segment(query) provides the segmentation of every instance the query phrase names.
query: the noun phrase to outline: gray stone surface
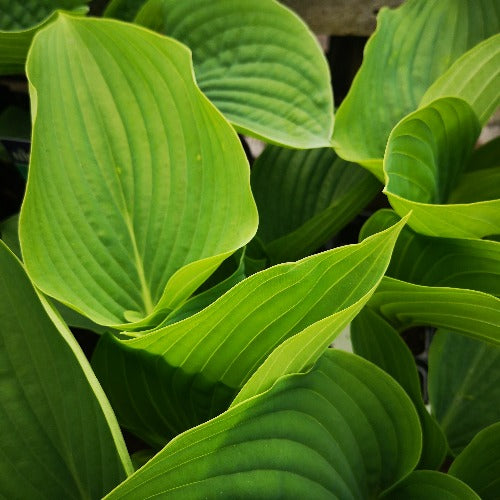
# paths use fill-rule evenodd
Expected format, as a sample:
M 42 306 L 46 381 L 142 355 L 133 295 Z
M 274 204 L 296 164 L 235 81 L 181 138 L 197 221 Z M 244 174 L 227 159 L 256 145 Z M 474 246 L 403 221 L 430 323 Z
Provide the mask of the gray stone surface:
M 376 15 L 379 9 L 383 6 L 395 7 L 403 3 L 403 0 L 281 0 L 284 4 L 288 6 L 298 13 L 307 23 L 314 32 L 319 34 L 340 35 L 369 35 L 375 29 L 376 23 Z

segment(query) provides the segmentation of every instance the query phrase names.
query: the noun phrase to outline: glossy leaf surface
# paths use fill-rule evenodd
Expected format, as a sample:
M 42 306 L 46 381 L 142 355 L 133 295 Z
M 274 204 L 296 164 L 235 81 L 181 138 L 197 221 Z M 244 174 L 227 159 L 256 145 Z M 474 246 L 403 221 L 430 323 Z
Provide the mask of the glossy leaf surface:
M 484 500 L 495 500 L 498 496 L 500 489 L 500 421 L 479 432 L 455 460 L 452 464 L 449 470 L 450 474 L 460 479 L 471 487 Z
M 329 147 L 333 126 L 333 99 L 327 62 L 317 41 L 302 20 L 289 10 L 274 0 L 219 0 L 215 2 L 211 0 L 150 0 L 141 9 L 135 22 L 177 39 L 192 49 L 197 82 L 204 93 L 240 131 L 262 138 L 267 141 L 298 148 Z
M 366 46 L 363 63 L 346 98 L 337 112 L 333 139 L 336 150 L 342 158 L 362 164 L 382 178 L 382 161 L 387 140 L 392 129 L 400 119 L 417 108 L 424 93 L 434 81 L 446 71 L 457 58 L 483 40 L 497 34 L 500 29 L 500 5 L 494 0 L 481 0 L 473 2 L 466 0 L 407 0 L 402 6 L 394 10 L 382 9 L 378 15 L 377 28 Z
M 85 14 L 88 9 L 85 5 L 90 0 L 0 0 L 0 74 L 14 74 L 23 73 L 27 54 L 32 40 L 37 31 L 54 20 L 56 16 L 55 11 L 59 9 Z
M 313 252 L 336 234 L 366 206 L 380 190 L 380 184 L 371 174 L 361 167 L 338 158 L 331 148 L 298 151 L 269 145 L 252 166 L 251 181 L 252 188 L 259 212 L 259 225 L 257 236 L 263 243 L 271 264 L 299 259 Z
M 401 331 L 414 326 L 431 326 L 451 329 L 463 334 L 498 345 L 500 344 L 500 300 L 492 295 L 472 290 L 443 287 L 422 286 L 404 282 L 388 277 L 384 277 L 376 292 L 368 304 L 385 318 L 388 322 Z
M 424 470 L 426 471 L 414 471 L 391 491 L 387 494 L 380 497 L 386 500 L 481 500 L 479 496 L 469 487 L 466 484 L 452 476 L 440 472 Z
M 2 444 L 0 459 L 0 491 L 4 498 L 52 499 L 57 498 L 99 498 L 123 480 L 132 469 L 125 445 L 112 410 L 85 357 L 68 329 L 47 303 L 42 304 L 20 263 L 1 241 L 0 244 L 0 440 Z
M 328 350 L 309 373 L 283 378 L 269 391 L 235 407 L 213 420 L 176 438 L 139 471 L 109 495 L 107 499 L 144 498 L 155 495 L 179 499 L 207 496 L 214 491 L 220 499 L 247 498 L 332 499 L 376 498 L 378 494 L 411 471 L 418 460 L 420 449 L 419 423 L 412 404 L 399 386 L 383 372 L 361 358 L 345 352 Z
M 413 355 L 397 331 L 382 318 L 367 306 L 353 320 L 350 330 L 352 345 L 355 353 L 374 363 L 394 378 L 403 388 L 413 401 L 420 419 L 423 435 L 423 447 L 418 468 L 429 469 L 437 469 L 442 463 L 447 451 L 447 443 L 443 433 L 434 418 L 430 415 L 425 406 L 422 397 L 419 378 Z
M 500 242 L 475 239 L 441 238 L 422 235 L 412 230 L 409 226 L 405 226 L 402 230 L 395 247 L 387 275 L 396 279 L 420 285 L 461 288 L 477 290 L 500 297 Z M 364 238 L 390 227 L 399 220 L 399 216 L 391 210 L 384 209 L 377 212 L 366 222 L 360 233 L 360 239 Z
M 108 335 L 102 337 L 92 360 L 92 364 L 117 413 L 120 423 L 154 446 L 162 446 L 171 437 L 219 414 L 226 409 L 244 384 L 277 346 L 300 332 L 305 342 L 310 344 L 307 352 L 293 351 L 291 356 L 286 356 L 285 365 L 280 362 L 264 381 L 266 388 L 283 374 L 302 370 L 306 365 L 311 366 L 355 313 L 345 309 L 362 307 L 384 274 L 401 224 L 358 245 L 346 246 L 306 258 L 296 263 L 278 265 L 251 276 L 234 287 L 209 307 L 186 319 L 133 340 L 121 340 Z M 289 361 L 299 364 L 290 370 Z
M 467 161 L 479 134 L 480 128 L 475 114 L 465 101 L 455 98 L 443 98 L 435 101 L 404 118 L 393 130 L 389 138 L 384 159 L 384 172 L 386 176 L 386 186 L 384 190 L 394 210 L 401 215 L 405 215 L 409 210 L 413 212 L 408 224 L 418 232 L 433 236 L 468 238 L 476 238 L 500 233 L 500 199 L 463 204 L 448 204 L 450 195 L 465 169 Z
M 432 411 L 446 435 L 450 448 L 454 454 L 459 453 L 481 429 L 500 420 L 500 346 L 470 338 L 448 331 L 438 331 L 431 344 L 429 356 L 429 394 Z
M 249 169 L 243 150 L 232 128 L 196 87 L 188 50 L 179 43 L 135 26 L 111 20 L 81 19 L 60 15 L 57 21 L 39 34 L 30 53 L 28 67 L 34 115 L 34 130 L 28 186 L 21 213 L 20 236 L 24 259 L 30 276 L 43 291 L 86 315 L 96 323 L 131 328 L 155 326 L 197 289 L 225 258 L 248 241 L 256 231 L 257 216 L 249 184 Z

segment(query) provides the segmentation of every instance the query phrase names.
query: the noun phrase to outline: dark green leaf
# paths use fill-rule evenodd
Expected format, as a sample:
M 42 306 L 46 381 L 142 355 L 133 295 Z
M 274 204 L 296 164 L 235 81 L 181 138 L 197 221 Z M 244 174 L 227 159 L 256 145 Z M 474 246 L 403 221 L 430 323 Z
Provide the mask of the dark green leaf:
M 253 165 L 251 177 L 252 190 L 258 207 L 260 221 L 257 235 L 265 245 L 266 252 L 272 263 L 291 261 L 305 256 L 316 250 L 354 218 L 373 198 L 381 188 L 380 184 L 371 174 L 361 167 L 338 158 L 331 148 L 298 151 L 269 145 Z
M 1 241 L 0 244 L 0 439 L 2 450 L 0 457 L 0 490 L 2 498 L 44 499 L 99 498 L 125 478 L 132 468 L 120 431 L 112 410 L 85 357 L 66 326 L 44 299 L 40 299 L 25 273 L 20 263 Z
M 454 454 L 459 453 L 481 429 L 500 420 L 500 346 L 484 342 L 447 331 L 438 331 L 431 344 L 429 356 L 429 394 L 432 410 L 447 437 L 450 448 Z
M 456 459 L 452 464 L 448 473 L 458 478 L 467 484 L 480 495 L 482 500 L 497 500 L 500 489 L 500 421 L 479 432 Z
M 418 468 L 431 469 L 438 469 L 446 455 L 447 444 L 443 433 L 435 420 L 428 412 L 423 402 L 422 397 L 419 378 L 413 355 L 399 335 L 388 323 L 366 306 L 353 321 L 351 325 L 351 339 L 354 352 L 377 365 L 394 378 L 405 390 L 412 400 L 417 410 L 422 428 L 423 434 L 423 447 Z
M 233 408 L 217 418 L 176 438 L 139 471 L 110 494 L 107 499 L 135 499 L 156 496 L 179 499 L 212 497 L 232 499 L 241 498 L 331 499 L 338 498 L 345 500 L 374 497 L 410 472 L 417 462 L 420 451 L 420 433 L 418 419 L 412 404 L 402 389 L 386 374 L 361 358 L 341 351 L 328 350 L 309 373 L 284 377 L 270 390 Z

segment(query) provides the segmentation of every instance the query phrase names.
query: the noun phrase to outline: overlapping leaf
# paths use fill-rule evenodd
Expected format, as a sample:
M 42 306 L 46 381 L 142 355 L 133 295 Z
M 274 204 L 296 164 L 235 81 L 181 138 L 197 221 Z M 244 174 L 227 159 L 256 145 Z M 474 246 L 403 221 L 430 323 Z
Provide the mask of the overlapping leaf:
M 409 210 L 413 212 L 408 224 L 418 232 L 432 236 L 451 237 L 482 237 L 500 233 L 500 199 L 461 204 L 449 204 L 449 196 L 465 169 L 467 161 L 480 130 L 479 124 L 473 111 L 465 101 L 457 98 L 441 98 L 405 117 L 393 130 L 389 138 L 384 159 L 384 171 L 386 178 L 385 191 L 394 210 L 401 215 L 405 215 Z
M 429 355 L 429 395 L 433 414 L 435 415 L 447 437 L 451 451 L 456 454 L 462 450 L 480 430 L 500 420 L 500 346 L 485 342 L 447 331 L 438 331 L 432 342 Z
M 500 489 L 500 422 L 497 422 L 478 433 L 452 464 L 449 470 L 450 474 L 460 479 L 474 489 L 483 500 L 497 500 Z
M 260 221 L 257 236 L 263 243 L 271 264 L 299 259 L 316 250 L 341 229 L 367 205 L 380 189 L 380 184 L 371 174 L 361 167 L 338 158 L 331 148 L 318 149 L 299 151 L 272 146 L 268 146 L 252 167 L 251 179 L 252 189 L 258 208 Z
M 382 371 L 358 357 L 345 352 L 328 350 L 309 373 L 282 378 L 270 391 L 235 407 L 213 420 L 176 438 L 147 464 L 111 493 L 106 499 L 145 498 L 155 496 L 180 499 L 211 496 L 215 491 L 219 498 L 285 498 L 290 499 L 373 498 L 409 473 L 417 463 L 420 450 L 420 433 L 418 419 L 411 402 L 398 385 Z
M 120 423 L 154 446 L 163 445 L 171 437 L 224 411 L 244 384 L 278 345 L 298 333 L 299 342 L 307 346 L 306 352 L 295 348 L 283 361 L 278 353 L 278 362 L 255 387 L 261 392 L 283 374 L 295 372 L 312 365 L 335 336 L 367 301 L 382 277 L 389 262 L 393 246 L 401 227 L 401 223 L 357 245 L 343 247 L 309 257 L 297 263 L 278 265 L 254 275 L 238 284 L 209 307 L 191 317 L 133 340 L 122 340 L 110 335 L 102 336 L 91 362 L 117 413 Z
M 423 436 L 423 446 L 422 453 L 418 467 L 426 469 L 438 469 L 447 453 L 447 443 L 443 433 L 435 420 L 428 412 L 423 402 L 418 374 L 413 355 L 397 332 L 382 318 L 367 307 L 362 310 L 352 323 L 350 331 L 353 348 L 355 353 L 360 355 L 378 366 L 394 378 L 403 388 L 411 398 L 417 410 L 422 428 Z
M 103 325 L 136 324 L 122 327 L 154 326 L 191 294 L 227 256 L 246 243 L 255 233 L 257 222 L 256 210 L 250 191 L 248 165 L 242 148 L 232 128 L 196 87 L 188 50 L 179 43 L 134 26 L 111 20 L 81 19 L 60 15 L 57 20 L 37 36 L 29 56 L 28 67 L 34 116 L 34 130 L 28 186 L 21 213 L 20 236 L 24 259 L 30 276 L 43 291 Z
M 112 410 L 87 361 L 71 333 L 47 303 L 43 305 L 19 262 L 1 241 L 0 244 L 0 440 L 2 444 L 0 459 L 0 491 L 3 498 L 99 498 L 123 480 L 132 469 L 125 445 Z
M 106 7 L 103 15 L 106 17 L 110 17 L 123 20 L 125 21 L 132 22 L 137 14 L 142 5 L 145 3 L 145 0 L 110 0 Z
M 500 297 L 500 243 L 486 240 L 441 238 L 422 235 L 405 226 L 402 230 L 395 247 L 387 275 L 400 280 L 420 285 L 463 288 L 476 290 Z M 365 224 L 360 233 L 360 240 L 385 229 L 398 222 L 399 216 L 390 210 L 378 210 Z
M 392 325 L 400 331 L 415 326 L 426 325 L 453 330 L 459 333 L 498 345 L 500 341 L 500 300 L 494 296 L 477 291 L 454 288 L 422 286 L 404 282 L 384 276 L 376 292 L 370 300 L 369 305 L 381 315 Z
M 424 471 L 414 471 L 406 478 L 387 494 L 380 497 L 386 500 L 481 500 L 479 496 L 466 484 L 452 476 L 439 472 L 426 470 Z
M 422 97 L 428 88 L 457 58 L 483 40 L 497 34 L 500 28 L 500 5 L 494 0 L 480 0 L 475 2 L 448 0 L 408 0 L 396 10 L 382 9 L 379 14 L 377 30 L 367 44 L 363 63 L 348 95 L 337 112 L 333 140 L 336 150 L 341 157 L 365 165 L 382 180 L 382 160 L 388 136 L 398 121 L 417 108 Z
M 305 24 L 292 12 L 274 0 L 186 0 L 149 0 L 139 12 L 135 22 L 180 40 L 192 50 L 196 77 L 201 89 L 209 98 L 239 130 L 271 142 L 299 148 L 329 147 L 333 126 L 333 102 L 328 65 L 319 45 Z
M 483 126 L 500 104 L 500 34 L 496 34 L 474 47 L 459 58 L 426 92 L 422 98 L 420 106 L 425 106 L 440 97 L 452 96 L 460 98 L 468 102 L 478 117 Z
M 85 5 L 90 0 L 0 0 L 0 74 L 10 74 L 23 73 L 27 54 L 32 40 L 37 31 L 54 20 L 56 16 L 54 12 L 59 9 L 85 14 L 88 9 Z

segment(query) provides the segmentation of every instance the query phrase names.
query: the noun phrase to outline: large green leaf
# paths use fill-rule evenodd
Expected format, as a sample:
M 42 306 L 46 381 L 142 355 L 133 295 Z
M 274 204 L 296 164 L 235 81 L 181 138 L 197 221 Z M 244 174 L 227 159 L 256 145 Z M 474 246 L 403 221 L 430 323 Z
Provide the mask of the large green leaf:
M 309 257 L 297 263 L 282 264 L 253 275 L 237 285 L 210 306 L 191 317 L 132 340 L 122 340 L 110 335 L 102 336 L 91 362 L 117 413 L 120 423 L 154 446 L 161 446 L 171 437 L 219 414 L 226 409 L 244 384 L 275 348 L 287 339 L 302 331 L 300 338 L 309 345 L 306 353 L 295 349 L 275 366 L 271 374 L 256 386 L 261 393 L 263 384 L 268 386 L 285 373 L 297 372 L 314 363 L 331 341 L 368 299 L 384 274 L 398 233 L 402 223 L 359 244 L 343 247 Z
M 400 280 L 421 285 L 471 289 L 480 291 L 500 297 L 500 243 L 491 241 L 472 239 L 441 238 L 422 235 L 405 226 L 400 235 L 395 247 L 387 275 Z M 360 233 L 360 240 L 366 237 L 386 229 L 394 224 L 399 220 L 399 216 L 392 211 L 383 209 L 377 212 L 366 222 Z
M 483 500 L 497 500 L 500 489 L 500 421 L 479 432 L 456 459 L 452 464 L 448 473 L 458 478 L 467 484 L 478 493 Z
M 0 459 L 0 491 L 3 498 L 53 499 L 58 498 L 98 498 L 106 493 L 132 472 L 131 464 L 114 414 L 85 357 L 66 326 L 42 298 L 43 305 L 19 262 L 1 241 L 0 244 L 0 440 L 2 444 Z
M 424 470 L 426 471 L 414 471 L 389 492 L 381 497 L 385 500 L 482 500 L 468 485 L 452 476 L 440 472 Z
M 137 14 L 142 5 L 145 3 L 145 0 L 111 0 L 106 7 L 103 15 L 106 17 L 111 17 L 122 20 L 132 22 Z
M 448 204 L 450 195 L 465 169 L 467 161 L 481 128 L 474 113 L 466 102 L 457 98 L 441 98 L 405 117 L 393 130 L 389 138 L 384 159 L 384 171 L 387 183 L 384 189 L 394 210 L 401 215 L 405 215 L 409 210 L 413 212 L 408 224 L 418 232 L 432 236 L 453 237 L 481 237 L 500 233 L 500 199 L 463 204 Z
M 466 168 L 468 171 L 481 170 L 493 167 L 496 167 L 500 166 L 500 135 L 474 150 L 470 157 L 469 162 Z
M 268 146 L 252 166 L 251 183 L 260 218 L 257 236 L 265 246 L 265 250 L 272 264 L 301 258 L 316 250 L 337 232 L 341 229 L 367 205 L 380 189 L 380 184 L 371 174 L 361 167 L 338 158 L 331 148 L 296 151 L 275 146 Z
M 23 73 L 27 54 L 32 40 L 37 31 L 54 20 L 57 15 L 53 12 L 58 8 L 76 13 L 85 14 L 89 9 L 85 6 L 90 0 L 0 0 L 0 74 L 10 74 Z
M 415 326 L 426 325 L 454 330 L 465 335 L 490 342 L 496 345 L 500 344 L 500 299 L 488 294 L 478 291 L 444 287 L 421 286 L 401 281 L 388 277 L 384 277 L 376 292 L 370 300 L 369 305 L 385 318 L 392 325 L 400 331 Z
M 360 355 L 380 367 L 395 379 L 405 390 L 412 400 L 417 410 L 422 428 L 423 436 L 423 446 L 422 453 L 418 467 L 426 469 L 438 469 L 446 455 L 447 445 L 444 435 L 436 421 L 428 412 L 423 402 L 418 374 L 413 356 L 411 352 L 395 329 L 377 314 L 368 307 L 362 310 L 352 323 L 350 329 L 352 345 L 355 353 Z
M 425 106 L 439 97 L 453 96 L 461 98 L 469 103 L 483 125 L 487 122 L 491 115 L 500 104 L 500 34 L 496 34 L 474 47 L 459 58 L 427 91 L 422 98 L 420 106 Z
M 500 346 L 470 338 L 448 331 L 438 331 L 431 344 L 429 356 L 429 395 L 433 414 L 435 415 L 447 437 L 450 448 L 454 454 L 459 453 L 481 429 L 500 420 Z
M 149 0 L 139 12 L 136 22 L 180 40 L 192 50 L 196 77 L 201 89 L 208 97 L 240 131 L 262 138 L 267 141 L 299 148 L 329 147 L 333 126 L 333 99 L 327 62 L 317 41 L 304 23 L 292 12 L 274 0 L 182 0 Z
M 256 209 L 250 192 L 248 164 L 239 140 L 231 127 L 195 85 L 189 51 L 179 43 L 135 26 L 111 20 L 81 19 L 60 15 L 57 20 L 37 35 L 29 56 L 28 65 L 34 120 L 32 151 L 27 190 L 21 213 L 20 232 L 21 246 L 28 273 L 41 290 L 86 315 L 98 324 L 115 325 L 138 321 L 123 328 L 155 325 L 180 304 L 212 273 L 223 260 L 252 237 L 257 227 Z
M 381 9 L 378 17 L 377 28 L 366 46 L 363 63 L 346 98 L 337 112 L 333 141 L 336 150 L 341 157 L 359 163 L 368 168 L 382 180 L 382 160 L 388 136 L 398 121 L 417 108 L 422 97 L 427 89 L 458 57 L 484 39 L 498 33 L 500 29 L 500 5 L 494 0 L 408 0 L 396 10 Z
M 408 397 L 392 379 L 373 365 L 354 355 L 329 349 L 309 373 L 282 378 L 272 389 L 233 408 L 217 418 L 176 438 L 147 464 L 111 493 L 107 499 L 163 497 L 180 499 L 209 497 L 226 498 L 348 499 L 373 498 L 410 472 L 417 462 L 420 451 L 420 433 L 417 415 Z

